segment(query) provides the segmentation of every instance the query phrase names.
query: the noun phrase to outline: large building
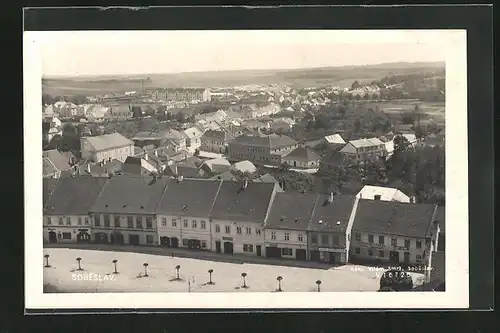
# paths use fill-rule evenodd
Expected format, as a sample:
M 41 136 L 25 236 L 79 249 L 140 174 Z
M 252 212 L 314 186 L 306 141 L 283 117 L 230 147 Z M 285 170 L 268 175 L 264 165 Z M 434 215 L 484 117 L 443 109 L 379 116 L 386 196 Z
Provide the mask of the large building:
M 230 134 L 225 131 L 221 130 L 207 130 L 201 138 L 201 145 L 200 149 L 204 151 L 209 152 L 224 154 L 227 152 L 228 141 L 233 139 L 234 137 Z
M 176 179 L 171 179 L 166 187 L 157 210 L 158 226 L 158 234 L 159 244 L 162 246 L 175 248 L 182 247 L 193 249 L 213 251 L 213 244 L 211 241 L 211 223 L 210 214 L 222 182 L 218 180 L 198 179 L 183 179 L 183 176 Z
M 169 101 L 183 101 L 187 102 L 196 101 L 211 101 L 211 94 L 209 89 L 201 88 L 167 88 L 165 89 L 160 89 L 153 92 L 152 97 L 154 100 Z
M 310 223 L 308 227 L 309 259 L 313 261 L 325 262 L 333 264 L 343 264 L 347 263 L 349 256 L 349 248 L 353 223 L 357 211 L 358 199 L 353 196 L 341 195 L 335 195 L 331 192 L 326 198 L 318 197 Z
M 79 176 L 77 177 L 64 177 L 56 180 L 50 179 L 44 179 L 44 195 L 45 199 L 43 212 L 44 220 L 43 226 L 44 242 L 55 243 L 91 243 L 93 218 L 89 213 L 91 207 L 106 182 L 106 178 L 95 178 L 91 176 Z
M 372 160 L 376 160 L 381 158 L 385 158 L 387 150 L 386 149 L 386 144 L 377 138 L 372 138 L 368 139 L 362 139 L 349 141 L 340 151 L 343 154 L 348 158 L 351 163 L 357 163 Z
M 310 221 L 317 199 L 317 195 L 313 194 L 287 193 L 277 193 L 276 195 L 266 223 L 265 237 L 266 255 L 268 257 L 304 260 L 308 259 L 308 240 L 306 231 Z
M 282 157 L 282 163 L 286 163 L 288 165 L 293 168 L 308 169 L 315 169 L 319 168 L 321 158 L 312 148 L 306 147 L 297 147 L 292 151 L 288 154 Z
M 230 182 L 223 181 L 218 193 L 210 215 L 211 220 L 212 248 L 218 253 L 232 254 L 234 253 L 251 255 L 256 256 L 265 256 L 264 249 L 265 245 L 264 236 L 264 229 L 267 217 L 277 190 L 276 184 L 268 183 Z
M 283 135 L 272 135 L 268 136 L 240 136 L 228 142 L 228 151 L 229 159 L 237 161 L 247 160 L 259 165 L 280 165 L 282 161 L 282 156 L 290 152 L 298 146 L 298 143 L 290 137 Z
M 394 265 L 400 264 L 415 265 L 425 265 L 431 252 L 435 247 L 436 240 L 439 236 L 439 226 L 435 222 L 437 205 L 425 204 L 418 204 L 373 200 L 360 199 L 353 227 L 353 235 L 351 245 L 351 254 L 353 258 L 383 262 L 388 262 Z
M 82 159 L 94 162 L 100 162 L 112 159 L 116 159 L 122 162 L 124 162 L 128 156 L 134 156 L 134 142 L 117 133 L 112 133 L 99 136 L 85 137 L 80 138 Z
M 400 202 L 404 202 L 409 203 L 414 198 L 411 198 L 398 189 L 394 188 L 377 186 L 365 185 L 356 196 L 361 199 L 374 200 L 391 201 Z
M 119 175 L 109 179 L 90 209 L 94 221 L 93 230 L 95 243 L 101 243 L 141 245 L 158 245 L 156 218 L 156 210 L 167 182 L 168 178 L 147 177 L 131 175 Z

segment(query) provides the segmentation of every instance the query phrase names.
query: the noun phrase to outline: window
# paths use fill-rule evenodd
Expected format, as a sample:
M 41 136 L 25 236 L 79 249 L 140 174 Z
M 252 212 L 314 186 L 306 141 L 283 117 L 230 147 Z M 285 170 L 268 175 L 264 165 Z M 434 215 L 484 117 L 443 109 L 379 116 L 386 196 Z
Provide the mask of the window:
M 329 243 L 329 236 L 327 235 L 322 235 L 321 238 L 321 244 L 324 245 L 328 245 Z
M 206 229 L 206 221 L 202 220 L 201 222 L 200 220 L 200 228 L 202 229 Z
M 185 219 L 183 221 L 183 227 L 186 228 L 188 227 L 188 221 L 189 220 Z
M 242 228 L 238 226 L 239 227 L 236 227 L 237 234 L 241 234 L 242 232 Z
M 290 240 L 290 234 L 287 232 L 285 232 L 284 236 L 284 240 Z
M 355 235 L 355 240 L 359 242 L 360 240 L 361 242 L 361 233 L 356 232 Z
M 189 242 L 188 239 L 183 239 L 182 244 L 183 242 L 183 246 L 188 246 Z
M 230 226 L 225 226 L 225 232 L 226 234 L 230 234 Z
M 410 240 L 406 239 L 405 238 L 404 244 L 405 248 L 409 248 L 410 246 Z
M 251 233 L 251 228 L 246 227 L 248 228 L 246 228 L 246 233 L 249 235 L 251 235 L 252 231 Z
M 140 217 L 139 216 L 136 220 L 136 228 L 141 229 L 142 229 L 142 218 Z
M 380 250 L 379 253 L 379 257 L 383 258 L 385 256 L 385 252 L 382 250 Z
M 164 217 L 162 219 L 162 226 L 166 226 L 167 224 L 167 219 L 168 218 Z
M 416 255 L 416 261 L 417 263 L 421 262 L 422 258 L 421 255 Z
M 256 229 L 256 235 L 261 235 L 261 230 L 257 228 Z
M 66 225 L 71 225 L 71 218 L 70 217 L 66 217 Z
M 303 240 L 303 235 L 302 234 L 298 234 L 298 241 L 302 242 Z
M 177 223 L 177 220 L 176 219 L 172 219 L 172 227 L 176 227 Z
M 271 232 L 271 238 L 272 240 L 276 240 L 276 232 Z
M 105 227 L 110 227 L 110 216 L 108 215 L 104 215 L 104 223 Z
M 397 246 L 397 238 L 391 238 L 391 245 L 393 246 Z
M 421 249 L 422 247 L 422 242 L 419 240 L 417 240 L 416 243 L 416 247 L 417 249 Z
M 127 216 L 127 224 L 128 228 L 132 229 L 134 228 L 133 221 L 133 216 Z
M 360 249 L 361 248 L 357 247 L 355 249 L 355 254 L 359 254 L 358 255 L 360 254 Z
M 65 233 L 62 233 L 62 238 L 66 240 L 70 240 L 71 238 L 71 233 L 67 232 L 63 232 Z
M 374 236 L 372 235 L 368 235 L 368 241 L 369 243 L 373 243 L 374 241 Z
M 215 229 L 216 233 L 220 233 L 220 227 L 217 223 L 215 226 Z
M 201 241 L 201 248 L 205 249 L 207 246 L 207 245 L 206 241 Z
M 114 226 L 118 228 L 120 227 L 120 217 L 116 216 L 114 218 Z
M 95 226 L 98 227 L 100 226 L 100 221 L 99 217 L 97 217 L 94 222 Z
M 281 249 L 282 255 L 287 256 L 292 256 L 293 254 L 293 250 L 290 248 L 283 248 Z
M 339 245 L 339 237 L 338 235 L 334 235 L 333 238 L 333 245 Z
M 197 221 L 196 220 L 192 220 L 192 228 L 197 228 Z
M 152 217 L 146 217 L 146 228 L 149 229 L 153 229 L 153 224 Z
M 251 244 L 243 244 L 243 251 L 246 252 L 253 252 L 253 245 Z
M 78 223 L 78 225 L 82 225 L 82 217 L 78 217 L 77 225 Z
M 368 255 L 371 256 L 373 256 L 373 252 L 370 248 L 368 251 Z
M 47 224 L 50 225 L 52 224 L 51 219 L 49 216 L 47 219 Z
M 314 234 L 312 235 L 311 236 L 311 243 L 313 244 L 317 244 L 317 236 L 318 235 Z
M 384 240 L 385 242 L 384 236 L 379 236 L 379 244 L 384 245 Z

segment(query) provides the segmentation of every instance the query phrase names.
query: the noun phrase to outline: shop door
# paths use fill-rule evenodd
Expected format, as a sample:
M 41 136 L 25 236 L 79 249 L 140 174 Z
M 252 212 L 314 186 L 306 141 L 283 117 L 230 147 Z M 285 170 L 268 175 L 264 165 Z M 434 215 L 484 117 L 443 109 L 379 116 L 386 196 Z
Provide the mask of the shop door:
M 160 245 L 168 247 L 170 247 L 170 238 L 168 237 L 163 236 L 161 237 L 160 238 Z
M 174 237 L 170 238 L 170 246 L 173 248 L 178 248 L 179 241 L 178 238 Z
M 270 258 L 281 258 L 281 249 L 277 247 L 266 247 L 266 256 Z
M 233 243 L 231 242 L 224 242 L 224 253 L 227 254 L 231 254 L 232 256 L 233 252 Z
M 221 253 L 221 243 L 220 241 L 216 241 L 215 243 L 216 247 L 216 253 Z
M 52 243 L 57 243 L 57 236 L 55 232 L 51 231 L 49 233 L 49 242 Z
M 129 244 L 132 245 L 139 245 L 139 235 L 131 235 L 133 234 L 129 235 Z
M 408 252 L 404 252 L 404 262 L 407 266 L 410 262 L 410 253 Z
M 126 244 L 125 243 L 124 239 L 124 235 L 120 233 L 116 233 L 115 235 L 114 233 L 115 243 L 115 244 L 122 245 Z
M 299 260 L 306 260 L 306 250 L 304 249 L 297 249 L 296 252 L 296 259 Z
M 320 252 L 318 251 L 311 251 L 310 254 L 311 256 L 311 260 L 314 261 L 320 261 Z
M 259 256 L 263 255 L 261 253 L 261 245 L 256 245 L 256 252 L 257 256 L 261 257 Z
M 82 231 L 77 234 L 77 243 L 90 243 L 90 234 L 87 232 Z

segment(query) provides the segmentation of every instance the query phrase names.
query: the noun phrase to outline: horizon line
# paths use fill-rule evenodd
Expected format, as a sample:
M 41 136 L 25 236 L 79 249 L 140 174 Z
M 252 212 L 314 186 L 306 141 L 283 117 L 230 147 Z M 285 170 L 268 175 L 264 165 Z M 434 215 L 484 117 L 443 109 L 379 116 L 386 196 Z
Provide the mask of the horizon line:
M 359 65 L 345 65 L 337 66 L 333 65 L 327 66 L 302 67 L 298 68 L 274 68 L 264 69 L 260 68 L 250 69 L 235 69 L 213 70 L 201 70 L 177 72 L 137 73 L 128 73 L 114 74 L 110 73 L 94 74 L 61 74 L 56 74 L 42 75 L 42 79 L 74 78 L 79 77 L 79 78 L 88 77 L 111 77 L 115 76 L 120 77 L 124 76 L 155 75 L 175 75 L 182 74 L 205 73 L 249 71 L 282 71 L 305 70 L 323 69 L 332 68 L 337 68 L 368 67 L 372 66 L 372 67 L 388 65 L 403 64 L 442 64 L 440 63 L 446 64 L 445 60 L 440 61 L 406 61 L 374 63 Z

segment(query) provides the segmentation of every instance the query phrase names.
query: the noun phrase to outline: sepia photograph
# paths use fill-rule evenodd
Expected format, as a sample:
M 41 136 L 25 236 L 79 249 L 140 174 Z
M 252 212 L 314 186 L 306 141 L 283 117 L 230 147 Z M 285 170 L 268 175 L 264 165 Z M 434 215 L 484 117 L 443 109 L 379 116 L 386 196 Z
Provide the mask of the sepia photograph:
M 34 188 L 26 201 L 26 248 L 27 296 L 35 307 L 127 307 L 133 299 L 133 307 L 320 307 L 337 308 L 468 307 L 467 126 L 466 47 L 465 30 L 246 30 L 180 31 L 65 31 L 25 32 L 25 131 L 28 186 Z

